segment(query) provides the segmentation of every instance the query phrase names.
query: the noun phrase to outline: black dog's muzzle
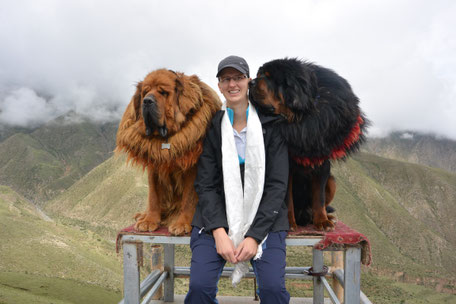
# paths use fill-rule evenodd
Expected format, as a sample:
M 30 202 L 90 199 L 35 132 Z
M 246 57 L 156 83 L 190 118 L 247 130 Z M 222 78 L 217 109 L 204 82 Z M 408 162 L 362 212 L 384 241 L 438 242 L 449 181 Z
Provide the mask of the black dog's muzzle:
M 157 101 L 153 95 L 147 95 L 143 100 L 142 110 L 143 118 L 146 128 L 145 132 L 147 137 L 148 136 L 152 135 L 153 131 L 157 129 L 160 136 L 165 138 L 168 132 L 166 125 L 160 125 L 159 121 L 160 115 L 157 104 Z
M 266 105 L 261 101 L 265 98 L 264 97 L 258 90 L 256 86 L 257 84 L 257 78 L 253 79 L 249 82 L 249 99 L 258 110 L 264 114 L 268 115 L 272 115 L 276 112 L 274 106 L 270 105 Z

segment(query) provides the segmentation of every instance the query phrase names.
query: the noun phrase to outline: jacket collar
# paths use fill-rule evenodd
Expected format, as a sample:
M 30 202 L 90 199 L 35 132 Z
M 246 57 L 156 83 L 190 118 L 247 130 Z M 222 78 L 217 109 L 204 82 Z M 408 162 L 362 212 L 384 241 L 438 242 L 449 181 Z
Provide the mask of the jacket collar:
M 278 115 L 267 115 L 263 114 L 260 112 L 258 112 L 258 115 L 261 123 L 263 124 L 267 124 L 280 121 L 282 118 Z M 219 110 L 218 118 L 220 119 L 222 118 L 225 111 L 223 110 Z
M 278 115 L 265 115 L 259 112 L 258 111 L 258 115 L 262 124 L 266 124 L 274 122 L 277 122 L 281 120 L 281 117 Z

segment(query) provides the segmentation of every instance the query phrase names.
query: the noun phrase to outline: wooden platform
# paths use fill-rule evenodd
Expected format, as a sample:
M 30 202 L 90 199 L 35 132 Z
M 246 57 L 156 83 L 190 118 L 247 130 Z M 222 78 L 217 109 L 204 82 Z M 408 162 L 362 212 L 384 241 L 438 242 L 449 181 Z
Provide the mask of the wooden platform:
M 303 227 L 299 230 L 289 234 L 286 240 L 286 246 L 303 246 L 312 247 L 313 260 L 312 265 L 314 276 L 309 273 L 309 267 L 286 267 L 286 273 L 285 278 L 303 279 L 313 281 L 313 299 L 293 298 L 290 303 L 331 303 L 339 304 L 343 301 L 345 303 L 371 303 L 360 290 L 360 263 L 370 264 L 371 259 L 369 242 L 365 236 L 338 221 L 335 231 L 326 233 L 307 227 Z M 190 236 L 171 236 L 166 228 L 152 232 L 136 232 L 131 226 L 121 231 L 117 238 L 117 248 L 123 250 L 124 278 L 124 298 L 121 302 L 122 304 L 157 303 L 183 303 L 184 295 L 174 295 L 174 277 L 179 276 L 188 276 L 190 272 L 190 267 L 182 267 L 174 265 L 175 244 L 190 244 Z M 140 283 L 139 268 L 142 257 L 143 243 L 162 245 L 164 250 L 164 271 L 155 270 Z M 343 296 L 337 296 L 324 275 L 323 254 L 325 250 L 343 252 L 342 265 L 341 269 L 334 269 L 330 275 L 339 283 L 344 290 Z M 241 303 L 259 303 L 251 297 L 218 297 L 220 304 Z M 164 301 L 151 301 L 154 294 L 162 284 Z M 233 270 L 226 266 L 221 276 L 229 276 Z M 253 277 L 255 274 L 249 272 L 245 277 Z M 329 299 L 324 298 L 325 289 L 328 293 Z

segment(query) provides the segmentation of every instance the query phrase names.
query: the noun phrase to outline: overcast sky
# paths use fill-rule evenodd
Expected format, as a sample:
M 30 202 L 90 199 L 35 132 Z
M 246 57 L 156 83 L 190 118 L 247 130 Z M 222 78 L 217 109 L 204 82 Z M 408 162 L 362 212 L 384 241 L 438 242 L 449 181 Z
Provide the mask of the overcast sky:
M 243 56 L 249 63 L 253 75 L 262 64 L 273 59 L 288 57 L 299 57 L 333 69 L 348 80 L 361 101 L 361 107 L 373 123 L 369 134 L 380 135 L 392 130 L 410 130 L 430 132 L 456 139 L 456 1 L 385 0 L 371 1 L 367 0 L 271 1 L 226 1 L 206 0 L 170 1 L 156 0 L 106 1 L 0 0 L 0 123 L 24 126 L 35 126 L 72 110 L 99 120 L 119 119 L 134 92 L 134 85 L 149 72 L 158 68 L 169 68 L 189 74 L 196 74 L 216 90 L 217 86 L 215 75 L 218 61 L 231 54 Z

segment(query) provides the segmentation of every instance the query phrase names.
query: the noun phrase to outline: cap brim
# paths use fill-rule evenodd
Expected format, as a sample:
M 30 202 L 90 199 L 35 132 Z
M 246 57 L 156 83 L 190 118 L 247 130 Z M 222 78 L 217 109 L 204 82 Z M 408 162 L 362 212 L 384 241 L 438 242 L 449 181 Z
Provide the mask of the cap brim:
M 217 77 L 219 77 L 220 74 L 224 69 L 229 68 L 233 68 L 244 74 L 249 74 L 246 70 L 241 68 L 240 66 L 236 65 L 229 64 L 225 66 L 219 70 L 216 76 Z

